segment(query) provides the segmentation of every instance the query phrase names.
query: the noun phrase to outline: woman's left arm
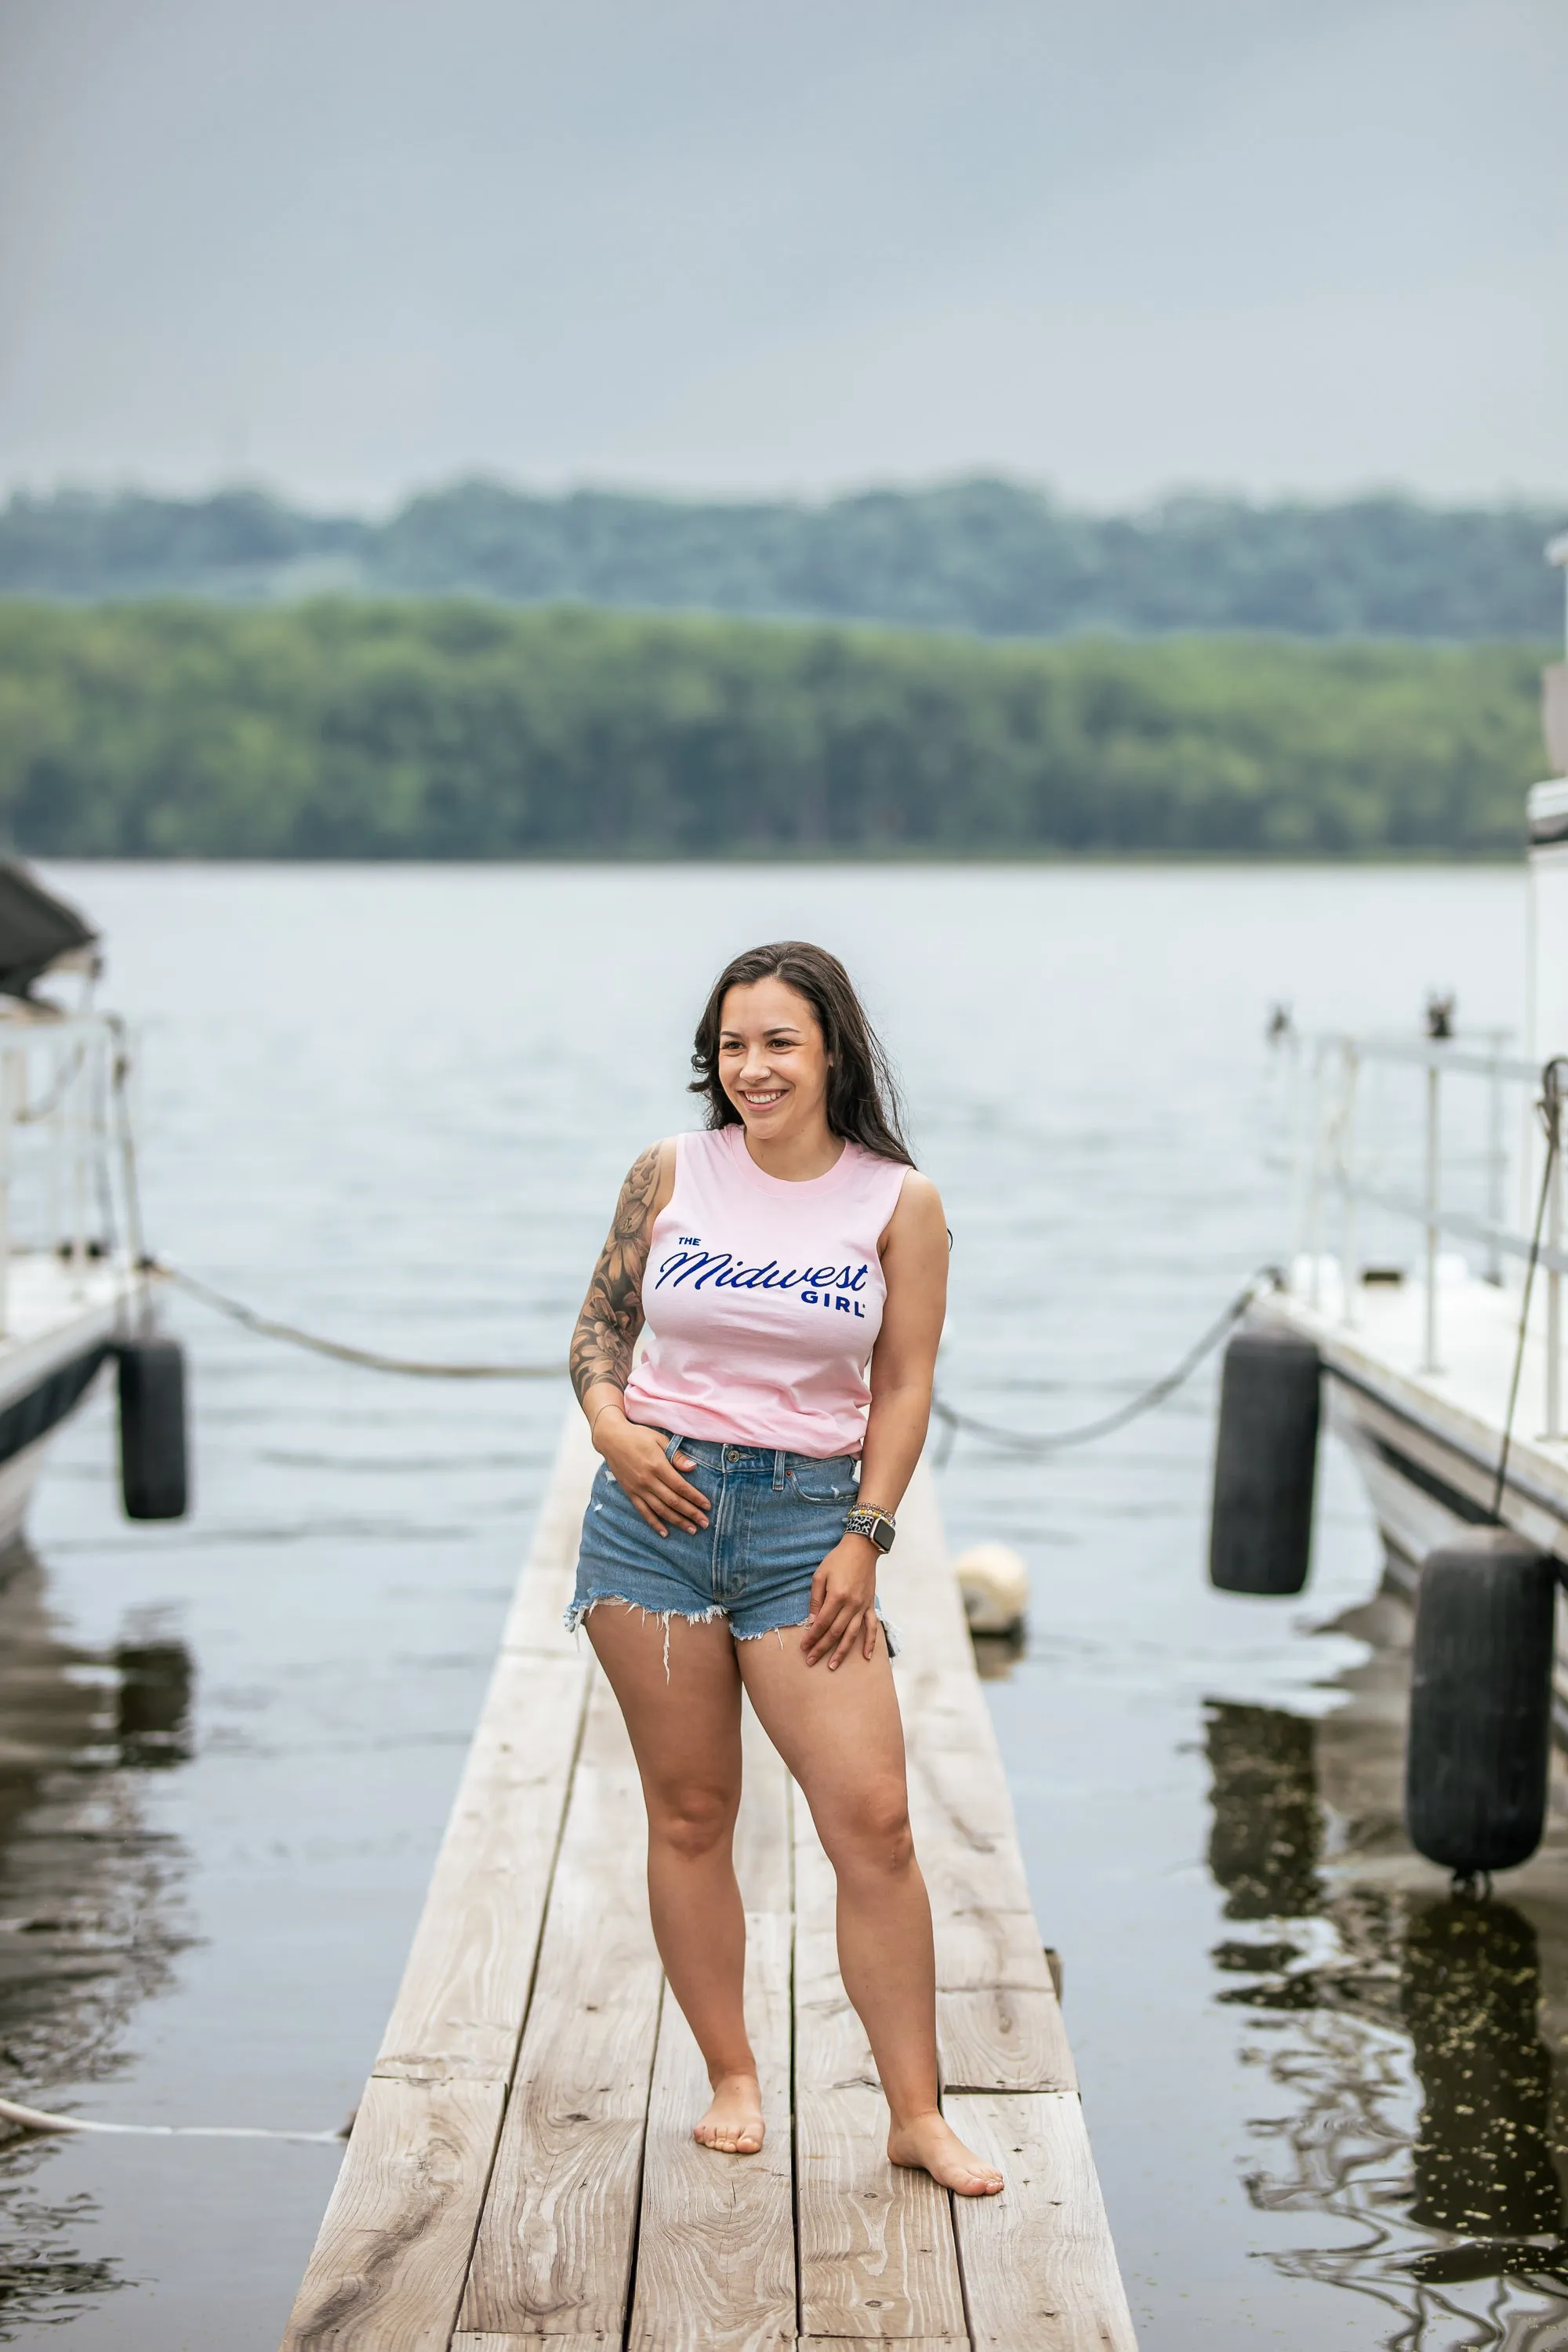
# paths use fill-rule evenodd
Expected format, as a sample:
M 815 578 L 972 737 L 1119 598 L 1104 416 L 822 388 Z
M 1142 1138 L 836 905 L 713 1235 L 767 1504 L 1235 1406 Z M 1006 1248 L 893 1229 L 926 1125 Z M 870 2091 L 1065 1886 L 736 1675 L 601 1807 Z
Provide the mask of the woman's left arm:
M 911 1170 L 905 1179 L 880 1251 L 887 1298 L 869 1370 L 870 1404 L 860 1471 L 860 1504 L 895 1516 L 921 1455 L 929 1425 L 934 1368 L 945 1312 L 949 1242 L 941 1197 L 930 1180 Z M 868 1538 L 847 1535 L 823 1562 L 813 1583 L 812 1613 L 804 1645 L 809 1664 L 825 1658 L 834 1668 L 859 1640 L 867 1657 L 873 1655 L 879 1633 L 874 1604 L 879 1552 Z

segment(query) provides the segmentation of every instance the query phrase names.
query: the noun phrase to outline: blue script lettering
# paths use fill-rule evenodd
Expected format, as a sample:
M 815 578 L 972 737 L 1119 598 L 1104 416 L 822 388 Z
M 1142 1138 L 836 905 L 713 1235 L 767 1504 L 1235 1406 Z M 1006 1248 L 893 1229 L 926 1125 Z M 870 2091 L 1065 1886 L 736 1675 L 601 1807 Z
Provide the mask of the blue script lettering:
M 775 1257 L 755 1265 L 738 1262 L 731 1252 L 707 1250 L 690 1235 L 680 1235 L 680 1245 L 658 1263 L 652 1288 L 679 1287 L 797 1292 L 805 1304 L 845 1307 L 848 1301 L 829 1295 L 832 1290 L 854 1293 L 862 1290 L 869 1274 L 869 1265 L 781 1269 Z M 859 1316 L 864 1312 L 858 1304 L 854 1311 Z

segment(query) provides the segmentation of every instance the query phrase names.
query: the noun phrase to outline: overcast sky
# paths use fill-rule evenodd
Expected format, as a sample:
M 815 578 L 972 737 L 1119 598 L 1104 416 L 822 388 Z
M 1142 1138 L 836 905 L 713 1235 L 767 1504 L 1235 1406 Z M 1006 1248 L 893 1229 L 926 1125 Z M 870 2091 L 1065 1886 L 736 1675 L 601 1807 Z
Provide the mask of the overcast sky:
M 194 488 L 243 475 L 313 502 L 381 509 L 417 486 L 478 469 L 542 486 L 587 481 L 719 492 L 810 491 L 995 469 L 1045 482 L 1073 501 L 1116 505 L 1180 484 L 1318 492 L 1395 482 L 1439 498 L 1568 493 L 1568 16 L 1566 0 L 0 0 L 0 487 L 79 482 Z

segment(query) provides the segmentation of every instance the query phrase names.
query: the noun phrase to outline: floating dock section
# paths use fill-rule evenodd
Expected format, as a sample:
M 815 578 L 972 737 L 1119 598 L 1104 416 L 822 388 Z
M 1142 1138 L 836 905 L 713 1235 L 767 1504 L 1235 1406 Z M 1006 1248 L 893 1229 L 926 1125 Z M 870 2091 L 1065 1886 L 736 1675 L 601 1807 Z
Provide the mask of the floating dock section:
M 837 1971 L 834 1878 L 804 1803 L 749 1711 L 737 1860 L 749 1927 L 748 2008 L 770 2133 L 759 2157 L 719 2157 L 689 2137 L 709 2093 L 697 2047 L 663 1980 L 647 1916 L 640 1785 L 619 1712 L 589 1650 L 562 1632 L 594 1455 L 574 1414 L 526 1567 L 399 1992 L 284 2341 L 284 2352 L 797 2352 L 880 2343 L 1027 2352 L 1133 2352 L 1134 2338 L 1096 2178 L 1062 2017 L 1026 1885 L 1008 1794 L 926 1467 L 910 1488 L 885 1591 L 906 1645 L 897 1668 L 907 1732 L 913 1827 L 935 1914 L 944 2110 L 963 2137 L 1008 2177 L 999 2199 L 959 2200 L 885 2159 L 886 2116 L 868 2044 Z

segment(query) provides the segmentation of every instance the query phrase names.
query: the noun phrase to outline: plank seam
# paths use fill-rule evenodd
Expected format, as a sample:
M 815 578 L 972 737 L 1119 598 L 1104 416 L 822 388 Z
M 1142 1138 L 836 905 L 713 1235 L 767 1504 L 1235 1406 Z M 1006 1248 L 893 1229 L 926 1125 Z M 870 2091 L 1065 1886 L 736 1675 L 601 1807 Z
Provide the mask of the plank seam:
M 978 2341 L 966 2268 L 962 2233 L 958 2227 L 955 2193 L 950 2190 L 948 2194 L 949 2218 L 953 2242 L 963 2318 L 969 2352 L 974 2352 Z
M 660 1995 L 652 2048 L 649 2056 L 636 2187 L 632 2203 L 633 2219 L 620 2341 L 623 2352 L 629 2352 L 630 2337 L 636 2314 L 639 2261 L 641 2247 L 643 2201 L 647 2163 L 647 2144 L 652 2096 L 659 2047 L 664 2032 L 666 2006 L 673 1998 L 667 1978 L 661 1976 Z
M 979 2084 L 944 2081 L 942 2085 L 942 2096 L 977 2096 L 990 2098 L 1029 2098 L 1046 2095 L 1075 2097 L 1082 2104 L 1081 2091 L 1078 2086 L 1040 2084 L 1026 2087 L 1016 2084 Z
M 584 1667 L 575 1733 L 562 1804 L 560 1809 L 528 1984 L 506 2080 L 502 2110 L 503 2119 L 511 2093 L 523 2035 L 533 2001 L 561 1855 L 586 1727 L 593 1686 L 593 1669 Z M 486 2193 L 488 2197 L 489 2179 L 487 2175 Z
M 532 2007 L 559 1864 L 587 1720 L 593 1675 L 584 1670 L 576 1727 L 557 1825 L 527 1989 L 497 2117 L 497 2123 L 480 2190 L 475 2203 L 458 2294 L 450 2326 L 445 2332 L 448 2351 L 455 2335 L 458 2333 L 479 2231 L 481 2227 L 510 2104 L 525 2028 Z

